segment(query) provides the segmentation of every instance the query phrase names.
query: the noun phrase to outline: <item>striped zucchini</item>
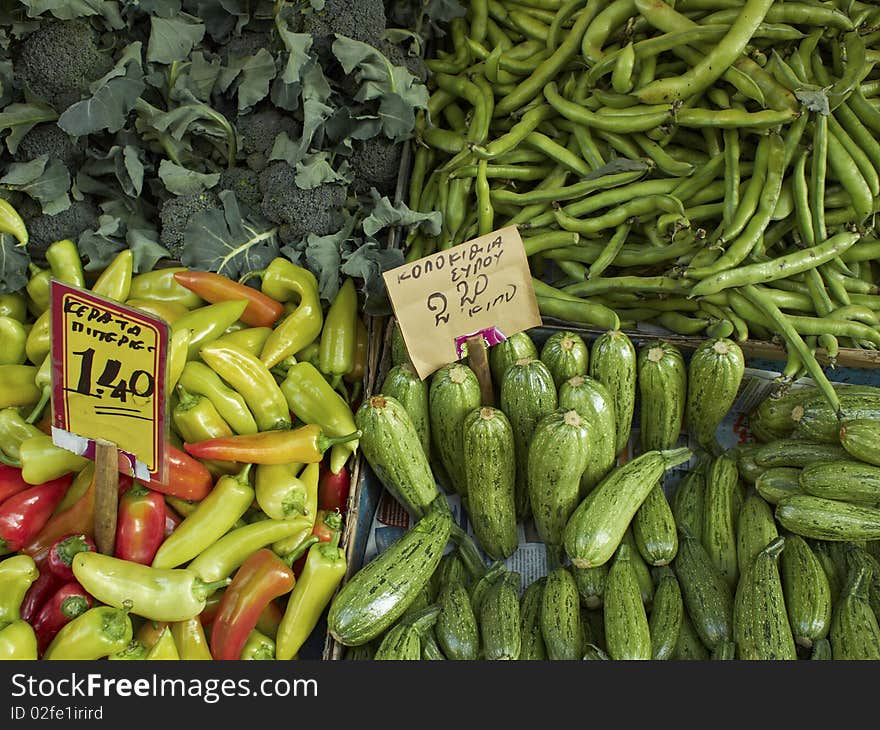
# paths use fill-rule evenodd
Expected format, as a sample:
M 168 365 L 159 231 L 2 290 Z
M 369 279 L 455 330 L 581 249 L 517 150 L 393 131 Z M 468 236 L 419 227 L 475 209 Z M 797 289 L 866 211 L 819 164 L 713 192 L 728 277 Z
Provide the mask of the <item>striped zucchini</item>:
M 667 565 L 656 570 L 657 584 L 654 592 L 653 601 L 649 617 L 649 628 L 651 641 L 652 659 L 657 660 L 669 660 L 673 657 L 681 628 L 684 612 L 683 601 L 680 586 L 674 573 Z
M 580 568 L 572 566 L 571 571 L 576 583 L 582 605 L 588 609 L 599 609 L 603 604 L 604 591 L 608 568 L 608 563 L 590 568 Z
M 581 496 L 585 496 L 613 469 L 616 461 L 615 424 L 614 405 L 608 390 L 602 383 L 587 376 L 575 376 L 562 384 L 559 389 L 558 402 L 560 408 L 574 409 L 588 422 L 591 433 L 588 462 L 581 478 Z
M 667 565 L 673 560 L 678 548 L 678 540 L 676 524 L 671 508 L 661 485 L 657 484 L 650 491 L 642 504 L 638 509 L 632 523 L 632 531 L 640 554 L 649 565 L 654 566 Z
M 386 633 L 373 656 L 373 660 L 412 661 L 421 660 L 421 638 L 417 629 L 409 624 L 402 623 L 394 626 Z
M 653 599 L 654 587 L 653 580 L 651 575 L 650 568 L 641 555 L 633 533 L 632 526 L 625 531 L 621 544 L 625 544 L 629 549 L 628 555 L 637 579 L 639 586 L 642 600 L 646 607 L 650 607 Z
M 589 350 L 583 339 L 578 333 L 567 331 L 553 333 L 546 341 L 541 350 L 540 357 L 550 372 L 557 388 L 570 377 L 587 375 L 589 361 Z
M 861 565 L 866 566 L 870 571 L 870 578 L 868 582 L 868 595 L 869 605 L 880 622 L 880 563 L 863 548 L 853 543 L 846 543 L 846 564 L 849 571 Z
M 853 419 L 842 422 L 839 431 L 839 440 L 844 450 L 854 458 L 869 464 L 880 466 L 880 420 L 872 419 Z
M 736 646 L 734 642 L 723 642 L 717 646 L 715 650 L 712 653 L 710 659 L 714 661 L 731 661 L 736 659 Z
M 372 642 L 367 643 L 359 646 L 348 647 L 345 652 L 343 659 L 347 661 L 370 661 L 373 659 L 375 652 L 375 648 Z
M 880 539 L 880 509 L 866 506 L 853 504 L 807 495 L 793 495 L 782 499 L 776 507 L 775 516 L 778 522 L 789 531 L 802 536 L 822 540 L 836 541 L 869 540 Z
M 494 382 L 500 386 L 508 368 L 521 359 L 538 359 L 539 353 L 533 341 L 527 332 L 523 331 L 513 335 L 506 340 L 494 346 L 489 349 L 489 359 L 491 374 Z
M 463 433 L 462 426 L 465 415 L 480 407 L 481 399 L 479 383 L 475 374 L 469 367 L 461 364 L 451 364 L 443 367 L 433 374 L 429 388 L 429 415 L 433 452 L 439 460 L 450 482 L 447 486 L 462 496 L 466 495 L 466 480 L 464 466 Z
M 827 638 L 823 638 L 814 643 L 809 660 L 833 660 L 833 655 L 830 642 Z
M 817 641 L 827 636 L 829 630 L 832 609 L 831 592 L 828 580 L 820 562 L 807 543 L 799 536 L 791 534 L 786 536 L 785 548 L 781 557 L 781 572 L 783 591 L 790 626 L 795 640 L 798 645 L 809 648 Z
M 872 505 L 880 502 L 880 467 L 852 460 L 841 460 L 813 464 L 804 468 L 800 475 L 799 482 L 804 492 L 817 497 Z
M 584 651 L 583 660 L 610 660 L 610 657 L 600 648 L 596 645 L 591 643 L 585 646 Z
M 579 622 L 581 639 L 580 645 L 584 648 L 590 645 L 595 645 L 595 640 L 592 631 L 592 626 L 589 619 L 589 611 L 584 608 L 579 608 L 580 618 L 580 624 Z
M 687 389 L 687 369 L 680 351 L 673 345 L 658 341 L 639 350 L 637 361 L 637 379 L 640 395 L 640 430 L 641 446 L 643 451 L 671 449 L 677 444 L 682 427 Z
M 691 451 L 686 448 L 648 452 L 615 469 L 579 504 L 565 526 L 564 539 L 566 551 L 574 565 L 578 567 L 591 567 L 605 563 L 613 556 L 637 510 L 653 487 L 660 479 L 665 471 L 690 459 Z
M 496 560 L 481 578 L 474 583 L 470 590 L 471 603 L 475 616 L 479 618 L 482 604 L 489 589 L 505 574 L 506 570 L 504 563 Z
M 395 321 L 392 326 L 391 333 L 391 357 L 392 365 L 402 364 L 411 362 L 407 348 L 398 322 Z
M 755 560 L 748 565 L 737 586 L 734 602 L 733 622 L 737 656 L 741 660 L 797 660 L 795 643 L 788 620 L 778 565 L 778 557 L 785 545 L 785 538 L 777 537 L 761 550 Z
M 791 417 L 795 424 L 792 436 L 826 443 L 839 444 L 840 421 L 837 414 L 825 397 L 820 395 L 792 409 Z M 851 386 L 839 391 L 840 405 L 844 421 L 859 419 L 880 420 L 880 388 L 872 388 L 868 386 Z
M 586 465 L 590 433 L 585 421 L 576 411 L 560 409 L 544 417 L 536 427 L 529 447 L 527 480 L 533 516 L 538 533 L 552 555 L 558 555 L 563 543 L 563 538 L 567 523 L 578 502 L 581 475 Z
M 681 660 L 704 661 L 710 658 L 709 652 L 703 644 L 695 629 L 685 609 L 682 615 L 681 627 L 679 633 L 672 658 L 676 660 Z
M 605 636 L 609 656 L 614 660 L 648 660 L 652 658 L 651 638 L 649 624 L 638 582 L 632 566 L 630 548 L 623 543 L 619 548 L 609 570 L 606 584 L 604 610 Z
M 828 582 L 831 596 L 831 602 L 832 608 L 836 603 L 843 589 L 846 576 L 845 572 L 842 574 L 839 572 L 835 561 L 831 555 L 830 548 L 834 543 L 820 540 L 811 540 L 808 544 L 820 564 Z
M 425 587 L 438 564 L 451 535 L 453 521 L 444 497 L 439 497 L 436 506 L 393 544 L 357 572 L 338 592 L 331 603 L 327 621 L 329 630 L 334 639 L 347 646 L 362 644 L 376 638 L 391 626 L 407 609 Z
M 690 431 L 702 447 L 708 451 L 715 453 L 718 447 L 715 437 L 717 428 L 734 403 L 744 372 L 744 358 L 741 348 L 733 341 L 726 338 L 714 338 L 703 342 L 693 353 L 688 367 L 686 409 L 686 420 Z
M 421 659 L 430 661 L 437 660 L 446 660 L 447 658 L 443 653 L 437 642 L 434 630 L 428 630 L 422 637 L 422 644 Z
M 519 598 L 520 573 L 509 571 L 503 574 L 488 590 L 480 608 L 480 627 L 483 649 L 483 658 L 490 661 L 501 660 L 518 660 L 521 649 L 521 636 Z
M 485 552 L 494 560 L 506 559 L 517 549 L 518 537 L 514 498 L 515 484 L 515 458 L 513 434 L 510 422 L 501 410 L 487 406 L 474 410 L 465 417 L 462 425 L 468 513 L 478 541 Z
M 739 575 L 743 574 L 746 568 L 756 557 L 774 538 L 778 537 L 778 532 L 772 511 L 766 501 L 756 494 L 751 494 L 746 499 L 740 512 L 737 524 L 737 533 L 736 552 Z
M 758 477 L 765 471 L 765 467 L 758 465 L 754 459 L 754 455 L 759 447 L 757 443 L 742 443 L 726 452 L 735 458 L 738 472 L 743 480 L 750 485 L 754 485 Z
M 781 500 L 790 496 L 804 494 L 800 481 L 801 469 L 792 467 L 771 467 L 762 473 L 755 482 L 755 489 L 764 500 L 773 505 L 778 505 Z
M 705 495 L 705 477 L 702 468 L 694 468 L 685 474 L 677 486 L 673 495 L 671 506 L 676 524 L 679 528 L 684 528 L 692 535 L 702 536 L 703 514 Z
M 528 476 L 528 453 L 537 424 L 557 408 L 557 392 L 551 376 L 545 365 L 537 358 L 523 358 L 512 364 L 500 382 L 500 407 L 510 421 L 513 430 L 516 458 L 516 486 L 515 490 L 516 516 L 518 520 L 526 520 L 532 513 L 529 497 Z
M 408 363 L 392 366 L 388 372 L 382 384 L 381 393 L 394 398 L 399 401 L 409 415 L 418 434 L 421 445 L 426 457 L 431 458 L 430 421 L 428 403 L 428 383 L 420 378 L 413 367 Z
M 774 393 L 762 400 L 749 416 L 749 424 L 750 430 L 760 441 L 767 442 L 784 439 L 794 431 L 794 422 L 791 416 L 793 409 L 821 395 L 821 391 L 815 385 L 806 387 L 793 388 L 780 393 Z M 833 384 L 835 388 L 848 387 L 837 384 Z
M 598 610 L 585 610 L 581 612 L 581 618 L 582 624 L 589 626 L 589 633 L 592 638 L 592 643 L 604 651 L 607 647 L 605 639 L 604 622 L 604 612 L 600 609 Z
M 619 331 L 608 331 L 599 336 L 593 343 L 590 356 L 589 371 L 590 377 L 603 383 L 606 387 L 614 404 L 615 426 L 615 453 L 619 454 L 626 446 L 629 440 L 636 395 L 636 354 L 634 346 L 627 335 Z
M 468 583 L 469 577 L 467 570 L 461 557 L 458 550 L 454 549 L 443 556 L 434 575 L 436 576 L 436 587 L 434 595 L 438 595 L 443 588 L 450 585 L 460 583 L 466 587 Z
M 687 612 L 702 643 L 710 651 L 715 649 L 719 643 L 732 640 L 733 597 L 730 588 L 720 572 L 713 563 L 701 542 L 695 537 L 685 532 L 681 535 L 678 554 L 673 564 L 681 589 Z
M 438 600 L 440 610 L 435 627 L 435 633 L 439 644 L 446 657 L 451 660 L 478 660 L 480 647 L 479 630 L 467 590 L 462 583 L 449 583 L 441 590 Z
M 703 520 L 702 542 L 713 563 L 725 578 L 731 590 L 735 589 L 739 573 L 736 549 L 737 543 L 735 501 L 735 492 L 740 489 L 738 473 L 735 462 L 725 454 L 715 459 L 711 464 L 707 473 Z
M 421 446 L 419 437 L 411 418 L 401 403 L 392 397 L 379 394 L 365 399 L 354 415 L 356 426 L 361 431 L 360 446 L 364 457 L 382 484 L 397 501 L 418 518 L 422 516 L 439 493 L 429 462 Z
M 583 654 L 582 633 L 579 598 L 576 583 L 570 572 L 564 567 L 559 567 L 549 572 L 544 586 L 541 605 L 541 631 L 548 658 L 552 660 L 579 660 Z
M 855 567 L 848 579 L 847 585 L 833 611 L 829 636 L 834 660 L 880 660 L 880 628 L 868 600 L 868 585 L 872 571 L 864 564 Z
M 838 460 L 847 458 L 847 454 L 841 446 L 837 445 L 798 439 L 784 439 L 763 444 L 754 451 L 754 460 L 758 465 L 766 468 L 779 467 L 787 467 L 802 468 L 818 462 Z
M 543 637 L 541 619 L 544 587 L 547 581 L 547 577 L 541 577 L 531 583 L 522 594 L 520 601 L 520 625 L 521 641 L 520 660 L 547 660 L 547 653 Z

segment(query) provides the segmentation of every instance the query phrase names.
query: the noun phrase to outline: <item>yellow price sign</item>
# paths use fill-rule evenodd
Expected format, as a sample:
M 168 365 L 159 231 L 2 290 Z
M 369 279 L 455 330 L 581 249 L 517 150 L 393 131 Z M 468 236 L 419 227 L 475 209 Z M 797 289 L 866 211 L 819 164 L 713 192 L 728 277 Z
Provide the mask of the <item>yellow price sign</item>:
M 51 286 L 52 328 L 53 438 L 57 444 L 95 459 L 95 438 L 113 442 L 118 447 L 120 470 L 144 480 L 164 478 L 165 425 L 166 413 L 165 380 L 168 345 L 168 326 L 166 322 L 92 293 L 53 280 Z

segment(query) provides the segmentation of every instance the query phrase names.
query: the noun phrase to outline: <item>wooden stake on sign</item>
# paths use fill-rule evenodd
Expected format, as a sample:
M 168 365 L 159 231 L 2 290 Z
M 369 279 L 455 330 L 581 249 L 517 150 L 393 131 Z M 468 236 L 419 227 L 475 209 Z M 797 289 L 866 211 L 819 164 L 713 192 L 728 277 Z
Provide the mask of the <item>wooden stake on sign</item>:
M 481 406 L 494 406 L 494 394 L 486 347 L 483 337 L 479 334 L 466 339 L 469 367 L 474 371 L 479 381 L 481 394 Z
M 114 553 L 117 522 L 119 478 L 117 445 L 104 439 L 95 439 L 95 505 L 94 534 L 96 546 L 99 552 L 109 555 Z

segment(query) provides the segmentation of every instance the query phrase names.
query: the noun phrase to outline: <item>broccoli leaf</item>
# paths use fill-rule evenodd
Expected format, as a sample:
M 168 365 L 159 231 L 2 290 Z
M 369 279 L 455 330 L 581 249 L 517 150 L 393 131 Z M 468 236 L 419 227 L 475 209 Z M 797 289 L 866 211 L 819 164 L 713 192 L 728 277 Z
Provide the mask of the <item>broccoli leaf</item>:
M 199 0 L 195 3 L 191 0 L 187 0 L 187 5 L 190 12 L 197 16 L 205 23 L 208 33 L 214 40 L 219 42 L 225 40 L 233 31 L 237 32 L 249 21 L 248 6 L 248 0 Z M 194 8 L 188 7 L 195 4 Z
M 138 7 L 142 12 L 164 18 L 172 18 L 182 11 L 181 0 L 138 0 Z
M 328 160 L 327 153 L 320 152 L 310 156 L 303 161 L 296 163 L 296 171 L 295 182 L 297 186 L 303 189 L 313 189 L 326 182 L 341 183 L 347 183 L 351 181 L 344 175 L 332 168 Z
M 141 118 L 142 126 L 151 127 L 160 134 L 168 132 L 174 140 L 181 141 L 190 133 L 223 143 L 225 156 L 230 163 L 235 159 L 237 141 L 235 131 L 229 121 L 222 114 L 206 104 L 194 100 L 163 113 L 151 107 Z M 192 147 L 185 143 L 182 148 L 188 150 Z M 142 104 L 138 111 L 147 106 Z M 175 160 L 178 164 L 181 160 Z
M 157 233 L 150 229 L 129 229 L 126 234 L 126 244 L 133 254 L 133 269 L 136 274 L 153 270 L 157 262 L 164 258 L 171 258 L 169 251 L 159 244 Z
M 318 281 L 320 298 L 328 302 L 334 300 L 339 288 L 339 268 L 341 261 L 340 247 L 351 231 L 343 230 L 338 233 L 325 236 L 308 235 L 304 255 L 307 266 L 315 274 Z
M 175 101 L 193 97 L 203 102 L 210 102 L 212 92 L 217 81 L 221 68 L 219 59 L 207 60 L 202 52 L 196 52 L 191 55 L 189 65 L 177 76 L 171 95 Z
M 272 100 L 275 105 L 289 111 L 296 111 L 299 106 L 299 97 L 302 90 L 301 80 L 302 72 L 310 59 L 309 52 L 313 42 L 311 34 L 297 33 L 291 32 L 286 23 L 285 16 L 280 12 L 276 19 L 276 27 L 287 52 L 287 58 L 282 72 L 275 80 L 272 91 Z
M 15 153 L 20 142 L 34 126 L 40 123 L 55 121 L 58 117 L 58 113 L 48 105 L 37 103 L 13 103 L 6 107 L 0 114 L 0 131 L 9 129 L 10 133 L 6 138 L 6 145 L 10 153 Z
M 268 95 L 270 84 L 276 73 L 275 59 L 267 49 L 261 47 L 255 55 L 247 59 L 243 66 L 239 86 L 237 91 L 239 112 L 244 113 Z
M 142 150 L 132 145 L 119 146 L 115 145 L 102 155 L 92 152 L 91 158 L 84 166 L 84 172 L 91 180 L 85 184 L 88 186 L 95 176 L 114 175 L 124 193 L 133 198 L 140 196 L 143 186 L 145 170 L 144 165 L 140 157 Z
M 43 213 L 47 215 L 53 215 L 63 211 L 70 207 L 69 193 L 71 181 L 67 168 L 61 161 L 56 159 L 49 162 L 49 154 L 44 154 L 29 162 L 10 164 L 4 177 L 0 179 L 0 184 L 7 189 L 21 191 L 40 203 Z
M 347 148 L 351 149 L 350 140 L 365 140 L 374 137 L 380 133 L 382 124 L 380 119 L 376 116 L 364 114 L 355 116 L 350 107 L 339 107 L 325 123 L 325 129 L 330 140 L 347 142 Z
M 162 160 L 159 166 L 158 175 L 168 191 L 175 195 L 184 195 L 201 193 L 217 184 L 220 177 L 220 173 L 205 174 L 197 172 L 175 164 L 168 160 Z
M 247 273 L 264 268 L 279 252 L 276 230 L 263 221 L 243 218 L 233 191 L 222 191 L 219 195 L 224 210 L 212 209 L 198 213 L 190 219 L 184 231 L 185 246 L 181 258 L 182 264 L 196 269 L 213 271 L 237 279 Z
M 381 229 L 397 226 L 418 226 L 423 225 L 429 235 L 436 236 L 440 234 L 442 222 L 442 213 L 438 211 L 423 213 L 412 210 L 402 201 L 396 205 L 392 204 L 387 196 L 380 196 L 376 190 L 372 188 L 371 193 L 374 203 L 374 207 L 369 216 L 365 218 L 362 225 L 365 234 L 369 237 L 374 237 Z
M 135 273 L 152 270 L 157 262 L 163 258 L 170 258 L 170 253 L 158 243 L 158 236 L 154 230 L 137 228 L 129 229 L 121 217 L 105 214 L 99 217 L 97 230 L 86 231 L 81 234 L 77 243 L 78 251 L 88 260 L 84 268 L 90 271 L 104 269 L 119 252 L 127 248 L 131 250 L 133 255 L 133 269 Z
M 369 315 L 378 316 L 389 314 L 391 310 L 382 276 L 382 272 L 404 264 L 404 253 L 399 249 L 380 248 L 378 242 L 368 241 L 352 252 L 346 255 L 340 270 L 342 274 L 356 278 L 361 278 L 364 282 L 362 290 L 365 295 L 365 310 Z
M 30 262 L 30 258 L 25 247 L 17 245 L 16 239 L 8 234 L 0 234 L 0 294 L 11 293 L 22 290 L 28 282 L 28 266 Z
M 59 20 L 70 20 L 75 18 L 101 15 L 106 20 L 109 27 L 113 29 L 120 29 L 126 26 L 120 15 L 117 2 L 106 0 L 20 0 L 28 9 L 28 17 L 35 18 L 47 12 Z
M 166 18 L 151 16 L 151 29 L 147 51 L 147 61 L 168 64 L 185 59 L 191 52 L 196 44 L 200 43 L 205 33 L 205 25 L 201 23 L 195 18 L 186 14 L 181 14 L 172 18 Z
M 810 88 L 802 88 L 794 90 L 795 96 L 806 109 L 827 116 L 831 114 L 829 100 L 826 91 L 817 87 Z

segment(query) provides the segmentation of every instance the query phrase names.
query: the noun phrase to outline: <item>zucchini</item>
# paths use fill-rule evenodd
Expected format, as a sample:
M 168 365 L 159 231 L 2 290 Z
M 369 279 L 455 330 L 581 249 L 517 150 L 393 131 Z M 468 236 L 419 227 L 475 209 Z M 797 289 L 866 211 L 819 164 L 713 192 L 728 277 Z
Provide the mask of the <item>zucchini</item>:
M 776 507 L 775 516 L 778 522 L 789 531 L 802 536 L 822 540 L 835 541 L 872 540 L 880 538 L 880 509 L 873 507 L 853 504 L 807 495 L 794 495 L 783 498 Z
M 661 485 L 657 483 L 650 491 L 635 515 L 632 525 L 633 534 L 640 554 L 650 566 L 660 566 L 669 564 L 674 558 L 678 548 L 678 540 L 676 524 L 671 508 Z
M 585 496 L 613 469 L 616 461 L 615 424 L 614 405 L 608 390 L 602 383 L 587 376 L 575 376 L 562 384 L 559 389 L 558 404 L 560 408 L 574 409 L 588 422 L 591 433 L 588 462 L 581 478 L 581 496 Z
M 518 537 L 514 498 L 515 484 L 515 456 L 513 435 L 511 425 L 504 413 L 496 408 L 486 406 L 473 411 L 465 417 L 462 425 L 468 514 L 478 541 L 485 552 L 495 561 L 509 557 L 517 549 Z
M 852 570 L 853 566 L 866 565 L 870 570 L 870 578 L 868 582 L 868 596 L 869 604 L 875 616 L 880 622 L 880 563 L 863 548 L 853 543 L 846 543 L 846 561 L 848 570 Z
M 734 403 L 743 377 L 745 364 L 741 348 L 732 340 L 725 338 L 715 338 L 704 341 L 694 352 L 688 366 L 686 409 L 686 420 L 690 431 L 701 446 L 709 452 L 716 453 L 718 448 L 715 436 L 718 427 Z
M 580 568 L 572 566 L 571 571 L 576 583 L 582 605 L 588 609 L 597 609 L 603 605 L 605 582 L 607 577 L 608 563 L 590 568 Z
M 789 625 L 778 566 L 778 557 L 785 546 L 785 538 L 777 537 L 769 543 L 745 569 L 737 586 L 734 602 L 733 622 L 737 656 L 740 660 L 797 660 L 797 655 L 794 639 Z
M 815 386 L 808 386 L 775 393 L 763 399 L 749 415 L 748 421 L 750 430 L 760 441 L 767 442 L 784 439 L 794 431 L 794 422 L 791 417 L 792 411 L 796 406 L 800 406 L 819 395 L 821 391 Z
M 428 383 L 420 378 L 413 367 L 408 363 L 392 366 L 388 372 L 382 384 L 380 393 L 398 400 L 409 415 L 418 434 L 421 445 L 426 457 L 431 458 L 430 421 L 428 403 Z
M 880 420 L 880 389 L 867 386 L 852 386 L 838 391 L 842 416 L 840 417 L 824 396 L 819 395 L 801 405 L 795 406 L 792 410 L 791 417 L 795 424 L 792 435 L 797 438 L 802 438 L 825 443 L 839 444 L 840 421 L 869 419 Z
M 346 646 L 358 645 L 372 640 L 384 632 L 401 616 L 424 589 L 437 566 L 452 532 L 453 520 L 445 499 L 441 496 L 429 512 L 387 549 L 353 575 L 334 597 L 328 613 L 328 628 L 334 639 Z
M 500 382 L 500 407 L 510 421 L 513 431 L 516 459 L 516 483 L 515 492 L 516 516 L 518 520 L 526 520 L 532 513 L 529 497 L 528 476 L 528 453 L 537 424 L 557 408 L 557 392 L 551 376 L 545 365 L 540 360 L 533 358 L 523 358 L 512 364 Z
M 421 660 L 446 660 L 447 658 L 443 653 L 438 644 L 433 630 L 428 630 L 422 637 L 422 643 Z
M 636 390 L 636 352 L 631 340 L 624 332 L 614 330 L 603 333 L 592 344 L 589 367 L 589 376 L 606 386 L 614 405 L 615 425 L 615 453 L 619 454 L 626 446 L 629 440 L 634 410 Z
M 470 578 L 464 563 L 459 554 L 458 550 L 454 549 L 442 557 L 435 572 L 436 580 L 436 588 L 434 592 L 435 597 L 441 592 L 444 587 L 455 584 L 461 584 L 466 587 Z
M 771 467 L 762 473 L 755 482 L 755 489 L 764 500 L 773 505 L 778 505 L 780 501 L 786 497 L 804 494 L 800 481 L 801 469 L 793 467 Z
M 475 616 L 479 618 L 481 607 L 487 593 L 491 586 L 506 572 L 506 568 L 503 562 L 496 561 L 482 577 L 474 583 L 470 591 L 471 603 Z
M 411 363 L 408 351 L 398 322 L 396 321 L 392 324 L 391 335 L 391 357 L 392 365 Z
M 629 549 L 629 557 L 638 582 L 643 603 L 650 608 L 653 598 L 654 586 L 653 581 L 649 567 L 640 554 L 639 549 L 635 540 L 632 527 L 625 531 L 621 544 L 625 544 Z
M 405 660 L 421 660 L 424 637 L 430 631 L 437 619 L 439 608 L 435 606 L 429 606 L 409 616 L 403 618 L 388 631 L 382 639 L 373 657 L 374 660 L 392 660 L 396 661 Z
M 566 551 L 576 567 L 592 567 L 605 563 L 613 556 L 637 510 L 653 487 L 660 479 L 665 471 L 690 459 L 692 453 L 686 448 L 648 452 L 624 464 L 613 471 L 579 504 L 564 527 L 564 542 Z
M 547 660 L 547 653 L 543 638 L 541 621 L 543 594 L 547 578 L 541 577 L 532 582 L 523 593 L 520 600 L 520 625 L 521 641 L 520 660 Z
M 587 375 L 589 361 L 589 350 L 583 339 L 578 333 L 567 331 L 553 333 L 546 341 L 541 350 L 540 359 L 547 367 L 557 388 L 571 377 Z
M 610 657 L 600 648 L 596 645 L 591 643 L 584 646 L 584 654 L 582 658 L 584 660 L 610 660 Z
M 347 661 L 370 661 L 374 658 L 375 650 L 372 641 L 365 644 L 346 648 L 346 650 L 343 659 Z
M 527 332 L 523 331 L 513 335 L 506 340 L 494 346 L 489 349 L 489 361 L 491 373 L 494 382 L 500 386 L 508 368 L 521 359 L 538 359 L 539 353 L 533 341 Z
M 799 482 L 804 492 L 817 497 L 872 505 L 880 502 L 880 467 L 852 460 L 841 460 L 813 464 L 804 468 L 800 475 Z
M 440 368 L 432 377 L 429 389 L 429 418 L 433 450 L 450 482 L 447 486 L 462 496 L 466 496 L 466 480 L 464 466 L 463 433 L 462 424 L 467 414 L 480 407 L 481 397 L 479 383 L 473 371 L 465 365 L 453 363 Z
M 649 629 L 651 640 L 652 660 L 668 660 L 673 658 L 682 623 L 684 611 L 681 589 L 673 571 L 667 565 L 658 569 L 656 573 L 657 582 L 649 618 Z
M 692 535 L 702 535 L 703 515 L 705 496 L 705 478 L 703 470 L 698 467 L 686 473 L 679 482 L 673 494 L 671 507 L 676 524 L 679 528 L 684 528 Z
M 821 566 L 829 585 L 832 608 L 836 603 L 842 591 L 845 580 L 846 572 L 841 574 L 837 567 L 836 563 L 831 554 L 830 548 L 834 543 L 818 540 L 812 540 L 808 542 L 814 555 Z
M 392 397 L 379 394 L 365 399 L 355 414 L 355 424 L 362 434 L 359 441 L 362 454 L 382 484 L 396 500 L 417 518 L 421 518 L 439 493 L 432 471 L 411 418 L 401 403 Z
M 478 625 L 467 590 L 462 583 L 454 582 L 448 584 L 442 589 L 438 598 L 438 604 L 440 609 L 434 629 L 437 640 L 445 656 L 451 660 L 476 660 L 479 656 L 480 645 Z
M 670 449 L 677 444 L 682 427 L 687 389 L 687 369 L 681 353 L 676 346 L 660 341 L 640 349 L 637 359 L 637 379 L 640 395 L 640 432 L 642 451 Z
M 682 613 L 682 619 L 681 626 L 672 658 L 676 660 L 685 660 L 704 661 L 710 658 L 709 652 L 703 644 L 695 630 L 686 610 Z
M 650 660 L 652 656 L 651 638 L 649 624 L 636 575 L 632 564 L 630 547 L 623 543 L 618 549 L 613 562 L 610 567 L 606 583 L 604 608 L 605 638 L 609 656 L 614 660 Z
M 832 649 L 833 660 L 880 660 L 880 628 L 870 605 L 868 597 L 869 583 L 872 571 L 867 565 L 862 564 L 854 567 L 848 579 L 847 585 L 833 611 L 829 637 Z
M 603 651 L 607 649 L 605 638 L 604 623 L 604 615 L 602 610 L 588 610 L 581 611 L 581 618 L 582 624 L 589 627 L 589 633 L 592 638 L 591 643 Z
M 733 598 L 730 588 L 718 568 L 714 565 L 702 544 L 696 537 L 685 532 L 680 535 L 679 551 L 672 566 L 678 578 L 687 612 L 700 639 L 704 646 L 712 652 L 721 642 L 733 640 Z
M 723 660 L 731 661 L 736 659 L 736 646 L 734 642 L 724 642 L 719 644 L 712 653 L 710 659 L 714 661 Z
M 774 538 L 778 537 L 778 532 L 772 510 L 766 501 L 756 494 L 752 494 L 747 497 L 741 510 L 737 524 L 737 535 L 736 552 L 739 574 L 744 573 L 745 569 L 756 557 Z
M 823 638 L 814 643 L 809 660 L 832 660 L 833 656 L 830 642 L 827 638 Z
M 590 433 L 585 421 L 576 411 L 560 409 L 544 417 L 536 427 L 529 447 L 527 480 L 529 491 L 529 498 L 537 531 L 552 556 L 561 562 L 561 550 L 566 524 L 578 503 L 581 474 L 586 466 Z
M 519 572 L 507 571 L 488 590 L 480 608 L 480 626 L 484 659 L 492 661 L 499 660 L 516 660 L 520 657 L 521 644 L 519 598 L 519 591 L 521 579 Z
M 789 467 L 802 468 L 818 462 L 838 460 L 847 458 L 846 452 L 841 446 L 837 445 L 798 439 L 784 439 L 763 444 L 754 451 L 754 460 L 758 465 L 766 468 L 779 467 Z
M 842 448 L 855 459 L 873 465 L 880 466 L 880 421 L 873 419 L 852 419 L 842 422 L 839 431 L 839 438 Z
M 583 640 L 578 590 L 574 579 L 569 571 L 564 567 L 557 567 L 549 573 L 544 586 L 541 605 L 541 631 L 548 658 L 552 660 L 579 660 L 583 655 Z
M 741 478 L 749 484 L 754 485 L 757 480 L 766 468 L 756 463 L 754 456 L 760 445 L 752 443 L 746 443 L 735 446 L 734 454 L 736 459 L 737 469 Z

